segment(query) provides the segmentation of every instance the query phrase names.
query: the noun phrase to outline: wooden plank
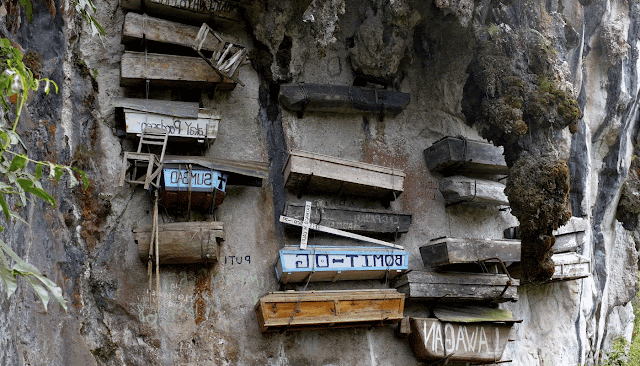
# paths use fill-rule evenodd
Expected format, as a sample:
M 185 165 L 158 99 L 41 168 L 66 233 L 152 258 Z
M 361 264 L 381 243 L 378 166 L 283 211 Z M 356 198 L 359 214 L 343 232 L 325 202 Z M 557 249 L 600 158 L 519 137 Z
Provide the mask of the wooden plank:
M 511 279 L 511 284 L 507 287 L 509 283 L 509 276 L 501 274 L 461 273 L 437 273 L 412 270 L 393 281 L 391 285 L 412 299 L 428 301 L 471 301 L 494 302 L 517 301 L 518 297 L 517 288 L 519 281 L 515 279 Z
M 256 304 L 255 310 L 262 332 L 282 330 L 287 329 L 328 328 L 336 326 L 366 326 L 377 323 L 393 324 L 398 322 L 403 318 L 404 302 L 404 295 L 392 289 L 385 289 L 381 290 L 324 291 L 280 292 L 273 292 L 260 298 Z
M 364 113 L 362 112 L 383 113 L 394 115 L 400 113 L 410 101 L 410 94 L 397 91 L 369 88 L 354 86 L 309 84 L 289 84 L 280 86 L 279 100 L 286 109 L 298 112 L 306 111 L 313 112 Z
M 229 79 L 222 80 L 202 58 L 196 57 L 156 54 L 146 54 L 139 52 L 125 51 L 121 61 L 121 86 L 145 86 L 145 80 L 150 80 L 151 84 L 160 86 L 169 87 L 211 89 L 218 84 L 218 90 L 234 90 L 236 83 Z
M 144 37 L 148 41 L 170 44 L 192 48 L 201 27 L 188 25 L 135 13 L 130 12 L 125 15 L 122 37 L 122 43 L 140 42 Z M 205 51 L 215 51 L 219 44 L 216 39 L 209 37 L 203 44 L 201 49 Z
M 117 112 L 127 109 L 145 112 L 155 113 L 168 116 L 172 116 L 178 118 L 184 118 L 193 119 L 198 118 L 200 111 L 199 104 L 200 103 L 149 99 L 129 98 L 113 98 L 112 102 Z
M 261 187 L 263 179 L 267 179 L 269 172 L 269 164 L 265 162 L 249 161 L 242 161 L 218 158 L 206 156 L 185 156 L 165 155 L 164 162 L 164 166 L 189 165 L 198 166 L 204 169 L 211 169 L 227 173 L 228 176 L 227 185 L 243 185 Z
M 521 245 L 519 240 L 489 239 L 444 238 L 432 240 L 427 244 L 419 248 L 425 267 L 433 267 L 463 263 L 473 263 L 485 260 L 491 258 L 498 258 L 507 264 L 520 261 L 520 249 Z
M 439 184 L 439 189 L 448 205 L 464 203 L 464 204 L 484 207 L 493 206 L 509 206 L 509 202 L 507 197 L 504 192 L 505 186 L 504 184 L 494 181 L 482 179 L 475 179 L 462 176 L 451 176 L 441 180 Z
M 523 320 L 515 320 L 511 311 L 492 307 L 474 306 L 454 307 L 449 306 L 445 307 L 434 308 L 433 310 L 435 317 L 444 322 L 466 323 L 489 322 L 500 322 L 511 323 L 520 322 Z
M 389 249 L 362 247 L 308 247 L 304 250 L 293 247 L 286 247 L 279 251 L 279 256 L 276 266 L 276 274 L 279 281 L 284 284 L 311 281 L 315 282 L 326 281 L 356 280 L 394 278 L 406 271 L 408 267 L 408 253 L 404 251 Z
M 226 188 L 226 182 L 228 178 L 226 173 L 221 172 L 209 169 L 202 169 L 197 166 L 189 168 L 185 165 L 180 166 L 163 166 L 163 183 L 162 188 L 167 191 L 188 192 L 186 191 L 197 192 L 214 192 L 214 190 L 224 193 Z
M 432 146 L 424 150 L 424 154 L 427 167 L 430 171 L 436 171 L 446 176 L 458 174 L 497 174 L 504 175 L 508 174 L 508 168 L 504 159 L 501 149 L 487 142 L 457 137 L 448 136 L 433 143 Z
M 327 233 L 341 236 L 353 239 L 367 242 L 398 249 L 405 249 L 401 246 L 397 245 L 380 240 L 345 231 L 340 230 L 322 226 L 313 223 L 309 223 L 309 228 L 315 230 Z M 279 221 L 287 224 L 296 226 L 303 227 L 303 222 L 299 220 L 283 216 L 281 216 Z
M 312 205 L 311 218 L 311 222 L 331 228 L 362 234 L 400 234 L 408 232 L 409 227 L 412 219 L 412 215 L 404 213 L 396 213 L 385 210 L 365 209 L 336 206 L 324 206 Z M 304 206 L 297 203 L 287 203 L 282 215 L 294 218 L 299 220 L 303 218 L 304 212 Z
M 512 324 L 485 322 L 470 324 L 443 322 L 434 318 L 411 318 L 411 333 L 409 337 L 409 341 L 418 360 L 429 361 L 440 360 L 448 356 L 449 362 L 472 362 L 472 363 L 497 361 L 501 359 L 508 340 Z
M 219 257 L 219 246 L 224 237 L 223 226 L 223 222 L 188 222 L 180 223 L 160 224 L 158 229 L 159 235 L 159 259 L 161 264 L 183 264 L 209 262 L 217 261 Z M 138 250 L 141 260 L 146 262 L 149 255 L 149 247 L 151 240 L 151 227 L 145 227 L 133 229 L 134 238 L 138 245 Z
M 160 199 L 163 206 L 174 211 L 186 212 L 190 206 L 191 210 L 210 211 L 213 205 L 214 208 L 223 203 L 226 193 L 216 189 L 214 192 L 205 192 L 169 191 L 162 189 L 160 192 Z
M 402 171 L 375 165 L 339 158 L 296 150 L 291 150 L 283 172 L 285 179 L 285 187 L 292 191 L 298 191 L 321 192 L 327 194 L 350 194 L 373 197 L 384 197 L 393 200 L 403 192 L 403 184 L 405 175 Z
M 143 0 L 144 2 L 146 11 L 151 14 L 155 14 L 192 21 L 198 21 L 203 22 L 207 21 L 222 22 L 228 21 L 235 22 L 241 21 L 239 2 L 224 0 Z
M 591 275 L 591 262 L 589 258 L 575 253 L 562 253 L 560 254 L 555 254 L 551 257 L 555 265 L 555 271 L 550 281 L 565 281 L 585 278 Z

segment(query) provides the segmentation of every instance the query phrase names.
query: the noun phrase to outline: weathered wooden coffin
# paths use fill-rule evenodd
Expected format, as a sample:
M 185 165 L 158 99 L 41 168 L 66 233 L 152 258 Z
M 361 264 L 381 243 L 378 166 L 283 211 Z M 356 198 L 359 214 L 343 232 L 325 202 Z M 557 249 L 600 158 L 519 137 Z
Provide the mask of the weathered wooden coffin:
M 520 251 L 521 247 L 520 240 L 488 239 L 444 238 L 438 238 L 421 247 L 420 251 L 425 267 L 435 267 L 453 264 L 481 262 L 489 259 L 498 258 L 507 265 L 511 263 L 520 261 Z
M 226 184 L 230 186 L 246 186 L 261 187 L 263 180 L 268 178 L 269 170 L 269 163 L 253 161 L 242 161 L 203 156 L 187 156 L 165 155 L 163 163 L 167 166 L 189 165 L 198 166 L 206 170 L 214 170 L 226 173 L 228 178 Z
M 556 239 L 553 249 L 555 253 L 562 253 L 574 251 L 584 246 L 586 238 L 586 233 L 589 223 L 588 219 L 573 217 L 565 224 L 553 232 Z
M 301 112 L 305 111 L 316 112 L 362 113 L 363 112 L 386 113 L 390 115 L 395 115 L 401 112 L 410 101 L 410 94 L 397 91 L 352 86 L 309 84 L 298 84 L 280 85 L 280 91 L 279 100 L 285 108 L 292 111 Z
M 390 280 L 405 272 L 408 268 L 408 253 L 400 250 L 366 247 L 309 247 L 304 250 L 294 247 L 286 247 L 279 251 L 279 256 L 276 266 L 276 274 L 279 281 L 284 284 L 311 281 L 329 281 L 352 280 L 381 279 L 387 276 Z
M 239 5 L 236 1 L 222 0 L 120 0 L 121 7 L 125 9 L 143 11 L 143 3 L 145 12 L 150 14 L 154 14 L 193 21 L 205 22 L 210 20 L 218 22 L 223 21 L 232 21 L 234 22 L 242 20 L 239 13 Z
M 125 16 L 122 37 L 122 43 L 127 44 L 139 44 L 143 38 L 150 42 L 156 42 L 166 44 L 170 44 L 185 47 L 192 48 L 201 27 L 183 24 L 136 13 L 132 12 L 128 12 Z M 212 51 L 218 46 L 217 42 L 210 40 L 202 45 L 202 50 L 207 51 Z
M 391 285 L 412 299 L 428 301 L 445 301 L 449 302 L 464 301 L 499 302 L 518 301 L 517 287 L 520 281 L 514 279 L 509 279 L 508 275 L 502 274 L 493 274 L 458 272 L 440 273 L 412 270 L 393 281 Z
M 401 234 L 407 232 L 411 223 L 412 215 L 408 214 L 390 212 L 386 210 L 364 209 L 348 207 L 334 207 L 330 206 L 320 207 L 313 205 L 312 208 L 310 221 L 317 224 L 337 229 L 363 234 Z M 297 219 L 303 220 L 305 204 L 290 203 L 285 206 L 283 215 Z
M 509 202 L 507 197 L 504 193 L 505 185 L 495 181 L 480 179 L 474 179 L 462 176 L 453 176 L 444 178 L 440 181 L 439 188 L 444 198 L 447 205 L 458 204 L 462 203 L 477 206 L 508 206 Z
M 583 278 L 590 276 L 591 272 L 591 262 L 589 258 L 575 253 L 562 253 L 551 256 L 555 266 L 555 270 L 551 280 L 554 281 L 565 281 Z
M 424 361 L 433 361 L 442 359 L 450 355 L 449 362 L 466 362 L 474 364 L 498 361 L 501 359 L 509 337 L 513 322 L 493 322 L 489 321 L 469 322 L 447 322 L 434 318 L 410 318 L 411 330 L 409 341 L 417 359 Z
M 219 246 L 224 239 L 223 226 L 223 222 L 181 222 L 177 223 L 160 224 L 158 228 L 159 250 L 159 262 L 162 264 L 186 264 L 218 261 L 219 255 Z M 149 249 L 151 241 L 151 227 L 142 227 L 133 230 L 135 240 L 138 245 L 138 251 L 141 260 L 147 262 L 149 255 Z
M 387 324 L 395 324 L 403 318 L 404 304 L 404 295 L 392 289 L 374 290 L 322 291 L 301 291 L 273 292 L 260 298 L 255 306 L 255 310 L 260 328 L 262 332 L 285 330 L 325 328 L 358 327 Z
M 362 196 L 377 197 L 388 200 L 393 200 L 403 192 L 403 184 L 405 175 L 402 171 L 375 165 L 298 150 L 291 150 L 283 172 L 285 180 L 285 186 L 290 190 L 299 194 L 306 192 L 321 192 L 327 194 L 350 194 Z
M 460 174 L 495 174 L 504 175 L 508 174 L 508 169 L 500 148 L 496 147 L 489 143 L 482 141 L 468 139 L 460 137 L 447 136 L 442 139 L 437 141 L 430 147 L 424 150 L 424 154 L 427 167 L 430 171 L 436 171 L 446 176 Z
M 166 87 L 192 88 L 203 89 L 212 89 L 217 86 L 217 90 L 233 90 L 237 83 L 227 78 L 222 79 L 201 57 L 193 57 L 150 53 L 146 55 L 142 52 L 124 51 L 121 62 L 121 87 L 145 86 L 145 80 L 149 80 L 151 85 Z
M 144 128 L 154 128 L 167 130 L 169 140 L 195 141 L 201 143 L 214 143 L 217 134 L 220 117 L 205 109 L 198 108 L 198 103 L 194 103 L 128 98 L 116 98 L 114 102 L 117 118 L 125 123 L 127 134 L 140 137 Z

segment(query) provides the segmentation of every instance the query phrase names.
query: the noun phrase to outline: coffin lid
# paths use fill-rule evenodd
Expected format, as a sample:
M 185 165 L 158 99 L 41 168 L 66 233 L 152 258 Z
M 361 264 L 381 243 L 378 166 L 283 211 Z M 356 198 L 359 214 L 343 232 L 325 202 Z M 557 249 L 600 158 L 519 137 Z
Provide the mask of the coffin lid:
M 173 164 L 189 164 L 201 166 L 206 169 L 210 169 L 223 172 L 230 173 L 227 184 L 230 185 L 240 185 L 261 186 L 261 184 L 250 184 L 245 177 L 257 178 L 260 180 L 268 178 L 269 164 L 265 162 L 245 161 L 240 161 L 199 156 L 187 156 L 165 155 L 163 162 L 165 166 Z
M 489 322 L 498 322 L 511 323 L 522 322 L 522 320 L 514 319 L 511 311 L 502 309 L 477 306 L 469 306 L 465 307 L 457 307 L 437 308 L 433 309 L 435 317 L 444 322 L 466 323 Z
M 148 112 L 182 118 L 198 118 L 199 109 L 199 103 L 161 100 L 148 99 L 126 98 L 114 98 L 113 103 L 116 108 L 124 108 L 144 112 Z

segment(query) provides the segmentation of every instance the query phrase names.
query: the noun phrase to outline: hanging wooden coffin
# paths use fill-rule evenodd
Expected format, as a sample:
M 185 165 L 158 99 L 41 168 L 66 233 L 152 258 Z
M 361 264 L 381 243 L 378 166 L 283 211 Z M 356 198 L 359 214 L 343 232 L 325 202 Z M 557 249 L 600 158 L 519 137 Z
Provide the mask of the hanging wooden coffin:
M 392 289 L 374 290 L 322 291 L 301 291 L 273 292 L 260 298 L 255 306 L 255 310 L 260 328 L 262 332 L 285 330 L 352 327 L 363 327 L 386 324 L 395 324 L 403 318 L 404 304 L 404 295 Z
M 551 280 L 554 281 L 565 281 L 583 278 L 590 276 L 591 272 L 591 262 L 589 258 L 575 253 L 562 253 L 551 256 L 555 266 L 555 270 Z
M 198 103 L 177 102 L 171 101 L 126 98 L 118 98 L 113 100 L 116 107 L 116 117 L 124 122 L 126 127 L 126 133 L 131 136 L 140 136 L 145 128 L 165 129 L 168 133 L 169 140 L 180 141 L 192 141 L 200 143 L 214 143 L 217 134 L 220 117 L 211 113 L 207 110 L 198 108 Z
M 494 174 L 505 175 L 509 173 L 501 150 L 489 143 L 482 141 L 474 140 L 458 137 L 447 136 L 442 139 L 437 141 L 430 147 L 424 150 L 424 154 L 427 167 L 430 171 L 436 171 L 446 176 L 460 174 Z
M 219 246 L 224 239 L 223 226 L 223 222 L 182 222 L 178 223 L 160 224 L 158 229 L 159 249 L 159 260 L 161 264 L 186 264 L 218 261 L 219 255 Z M 138 250 L 141 261 L 147 262 L 149 253 L 149 248 L 151 241 L 151 227 L 145 227 L 143 228 L 137 228 L 133 230 L 135 240 L 138 245 Z
M 513 322 L 497 322 L 485 321 L 462 323 L 464 322 L 447 322 L 434 318 L 410 318 L 411 330 L 409 341 L 418 360 L 425 361 L 434 361 L 446 358 L 451 362 L 462 362 L 476 364 L 500 361 L 507 343 Z
M 291 84 L 280 86 L 280 93 L 279 100 L 287 110 L 299 112 L 305 111 L 314 112 L 363 113 L 363 112 L 384 113 L 391 115 L 395 115 L 401 112 L 410 101 L 410 94 L 397 91 L 352 86 L 309 84 Z
M 285 180 L 285 187 L 298 194 L 306 192 L 319 192 L 327 194 L 349 194 L 362 196 L 377 197 L 386 200 L 393 200 L 403 192 L 403 184 L 405 175 L 402 171 L 375 165 L 319 154 L 306 152 L 298 150 L 291 150 L 283 172 Z
M 553 249 L 555 254 L 556 253 L 574 252 L 579 248 L 584 246 L 586 238 L 586 232 L 588 228 L 589 221 L 585 219 L 576 217 L 572 217 L 566 224 L 554 231 L 554 235 L 556 239 Z
M 514 279 L 510 279 L 508 275 L 502 274 L 469 273 L 465 272 L 443 273 L 427 272 L 413 270 L 395 279 L 391 285 L 412 299 L 428 301 L 471 301 L 494 302 L 518 301 L 517 287 L 520 281 Z
M 447 205 L 460 204 L 464 204 L 484 207 L 493 206 L 509 206 L 509 202 L 507 197 L 504 193 L 505 185 L 495 181 L 480 179 L 474 179 L 462 176 L 453 176 L 444 178 L 440 181 L 439 188 L 444 198 Z
M 132 87 L 141 87 L 146 85 L 144 81 L 149 80 L 151 85 L 155 86 L 181 88 L 212 89 L 217 86 L 217 90 L 233 90 L 237 83 L 227 78 L 222 79 L 201 57 L 194 57 L 137 52 L 125 51 L 121 61 L 121 86 Z
M 172 18 L 184 19 L 190 21 L 197 21 L 202 22 L 211 20 L 215 22 L 226 21 L 241 21 L 238 2 L 226 0 L 120 0 L 121 7 L 125 9 L 141 11 L 144 3 L 144 9 L 146 13 L 160 15 Z
M 391 279 L 396 277 L 408 269 L 408 252 L 399 250 L 365 247 L 313 247 L 309 246 L 305 251 L 295 247 L 287 247 L 279 251 L 279 258 L 276 265 L 276 274 L 279 281 L 284 284 L 311 281 L 329 281 L 352 280 L 381 279 L 387 277 Z
M 164 205 L 185 210 L 189 208 L 206 210 L 211 208 L 211 206 L 216 207 L 222 203 L 226 195 L 225 191 L 228 177 L 225 173 L 204 167 L 184 164 L 163 164 L 163 183 L 160 197 Z
M 348 207 L 334 207 L 330 206 L 320 207 L 313 205 L 312 208 L 310 221 L 317 224 L 337 229 L 364 234 L 401 234 L 407 232 L 411 223 L 412 215 L 408 214 L 390 212 L 385 210 L 363 209 Z M 303 220 L 305 205 L 296 203 L 290 203 L 285 206 L 283 214 L 285 216 L 294 218 L 299 220 Z
M 436 267 L 454 264 L 482 262 L 489 260 L 495 262 L 497 258 L 507 265 L 511 263 L 520 261 L 520 253 L 521 245 L 520 240 L 482 239 L 444 238 L 439 238 L 430 241 L 427 245 L 420 247 L 420 251 L 425 267 Z

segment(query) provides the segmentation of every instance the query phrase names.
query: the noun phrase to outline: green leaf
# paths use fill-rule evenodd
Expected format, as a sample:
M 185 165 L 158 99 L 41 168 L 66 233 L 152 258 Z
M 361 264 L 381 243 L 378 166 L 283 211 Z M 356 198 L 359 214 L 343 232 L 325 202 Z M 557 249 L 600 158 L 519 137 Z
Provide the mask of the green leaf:
M 71 168 L 67 166 L 64 168 L 67 170 L 69 177 L 69 187 L 72 188 L 79 184 Z
M 5 243 L 1 240 L 0 241 L 0 250 L 4 251 L 7 254 L 17 263 L 18 262 L 23 262 L 21 258 Z
M 17 280 L 15 275 L 4 267 L 0 266 L 0 278 L 4 284 L 7 290 L 7 298 L 9 298 L 15 291 L 17 287 Z
M 63 167 L 59 165 L 55 165 L 55 171 L 54 176 L 55 174 L 55 180 L 58 181 L 59 181 L 61 177 L 64 173 L 64 169 Z
M 49 300 L 49 295 L 47 290 L 43 285 L 36 281 L 30 276 L 24 276 L 25 279 L 34 290 L 42 302 L 46 312 Z
M 36 170 L 35 177 L 36 180 L 40 180 L 42 177 L 42 173 L 44 164 L 42 162 L 38 162 L 36 166 Z
M 18 154 L 20 155 L 15 155 L 9 168 L 9 172 L 13 172 L 19 169 L 21 170 L 25 168 L 27 164 L 28 160 L 27 156 L 22 154 Z
M 33 181 L 26 179 L 22 178 L 18 178 L 17 181 L 18 183 L 24 191 L 32 194 L 42 199 L 50 204 L 55 207 L 56 206 L 56 202 L 54 198 L 41 188 L 38 188 L 33 185 Z
M 62 289 L 53 282 L 47 278 L 41 275 L 33 275 L 44 284 L 46 288 L 54 297 L 60 304 L 66 312 L 68 310 L 66 301 L 62 295 Z
M 87 189 L 89 186 L 89 180 L 86 176 L 85 172 L 77 168 L 73 167 L 71 168 L 80 175 L 83 183 L 84 189 Z
M 0 192 L 0 207 L 5 216 L 6 220 L 9 221 L 9 217 L 10 213 L 9 208 L 4 198 L 4 194 L 1 194 Z

